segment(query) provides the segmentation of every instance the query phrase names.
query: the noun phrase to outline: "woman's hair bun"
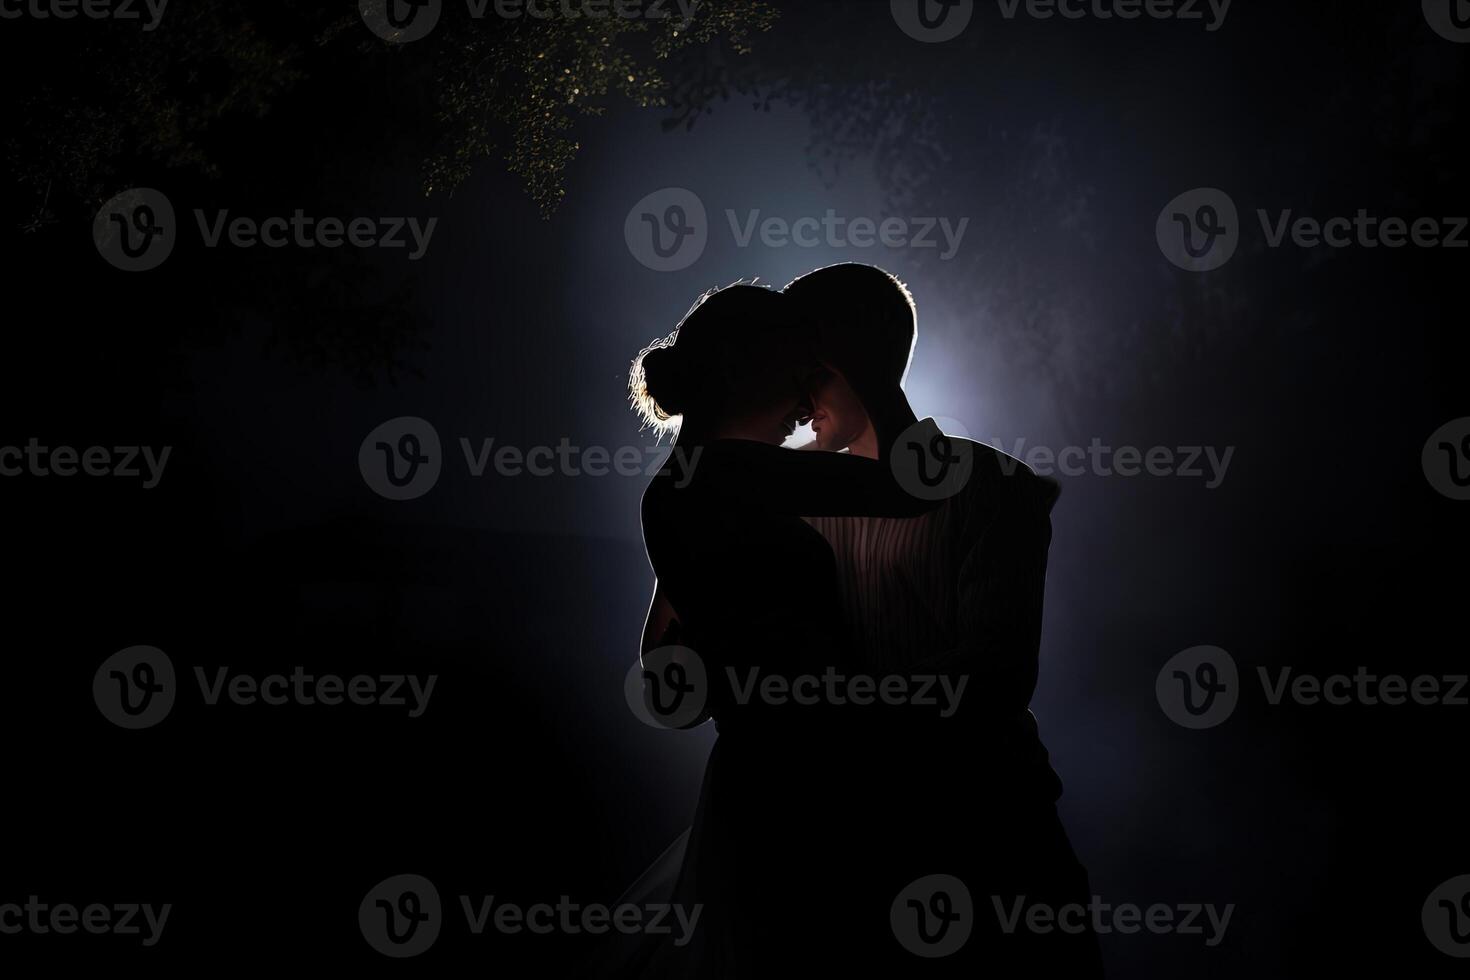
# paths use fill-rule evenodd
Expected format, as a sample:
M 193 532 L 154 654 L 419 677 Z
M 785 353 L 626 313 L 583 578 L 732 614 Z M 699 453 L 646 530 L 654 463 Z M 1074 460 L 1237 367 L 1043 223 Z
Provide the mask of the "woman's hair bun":
M 654 347 L 643 358 L 644 379 L 647 392 L 665 413 L 671 416 L 681 414 L 686 407 L 685 390 L 687 386 L 684 360 L 677 346 Z
M 685 413 L 690 401 L 691 379 L 686 357 L 676 344 L 654 345 L 640 355 L 636 367 L 640 378 L 645 412 L 655 417 L 647 421 L 660 421 Z
M 629 374 L 629 397 L 645 428 L 655 428 L 661 435 L 679 430 L 681 423 L 671 420 L 689 413 L 701 413 L 716 406 L 732 386 L 731 362 L 739 362 L 774 332 L 790 330 L 792 317 L 789 298 L 767 287 L 743 282 L 702 294 L 670 336 L 653 342 L 636 356 Z

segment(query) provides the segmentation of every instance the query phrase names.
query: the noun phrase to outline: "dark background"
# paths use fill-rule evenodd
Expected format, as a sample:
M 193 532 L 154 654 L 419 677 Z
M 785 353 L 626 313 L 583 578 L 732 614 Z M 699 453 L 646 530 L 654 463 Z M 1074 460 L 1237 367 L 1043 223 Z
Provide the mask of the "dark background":
M 1465 216 L 1466 49 L 1431 32 L 1418 6 L 1236 2 L 1218 32 L 1198 22 L 1005 19 L 988 3 L 959 40 L 923 45 L 898 30 L 886 3 L 776 2 L 770 30 L 689 45 L 661 62 L 664 106 L 599 94 L 602 115 L 572 117 L 575 160 L 548 178 L 510 172 L 520 88 L 501 89 L 497 142 L 450 192 L 424 193 L 426 160 L 455 147 L 453 43 L 477 28 L 520 56 L 547 40 L 518 26 L 469 24 L 453 3 L 432 37 L 394 49 L 371 36 L 350 4 L 175 4 L 156 32 L 111 22 L 6 20 L 5 376 L 0 444 L 173 446 L 160 486 L 113 478 L 0 477 L 6 567 L 5 850 L 0 901 L 174 903 L 161 944 L 145 951 L 124 936 L 0 936 L 0 963 L 88 958 L 209 971 L 276 966 L 556 974 L 581 947 L 553 937 L 465 936 L 455 895 L 610 903 L 689 821 L 711 732 L 674 735 L 643 727 L 622 699 L 652 583 L 636 520 L 641 477 L 471 477 L 457 443 L 649 447 L 625 403 L 627 362 L 707 288 L 750 276 L 777 284 L 834 260 L 873 261 L 904 277 L 920 304 L 920 341 L 907 388 L 915 407 L 1003 445 L 1236 446 L 1227 479 L 1068 477 L 1056 512 L 1036 714 L 1065 788 L 1061 813 L 1097 892 L 1108 902 L 1236 904 L 1227 939 L 1113 934 L 1103 944 L 1114 977 L 1297 977 L 1346 967 L 1430 978 L 1461 970 L 1425 940 L 1419 909 L 1433 887 L 1470 869 L 1463 814 L 1465 707 L 1267 706 L 1258 686 L 1224 726 L 1186 732 L 1159 711 L 1153 680 L 1169 656 L 1200 643 L 1225 647 L 1252 679 L 1257 665 L 1308 672 L 1463 673 L 1468 507 L 1433 491 L 1419 462 L 1428 435 L 1470 410 L 1464 378 L 1463 249 L 1267 248 L 1254 214 Z M 439 674 L 430 709 L 203 707 L 189 677 L 178 707 L 156 728 L 129 733 L 105 721 L 88 693 L 101 660 L 134 643 L 161 647 L 179 669 Z M 193 207 L 250 215 L 438 216 L 428 253 L 202 248 Z M 821 217 L 830 207 L 845 215 L 970 217 L 962 251 L 736 247 L 723 213 Z M 444 937 L 421 959 L 396 965 L 368 949 L 356 927 L 356 905 L 376 881 L 405 871 L 428 876 L 452 906 Z M 160 269 L 127 274 L 104 263 L 91 241 L 92 216 L 113 193 L 138 185 L 166 192 L 183 224 L 179 246 Z M 1154 218 L 1177 193 L 1213 185 L 1239 206 L 1246 239 L 1228 266 L 1204 275 L 1176 270 L 1155 245 Z M 624 218 L 637 200 L 668 185 L 693 189 L 711 212 L 710 248 L 686 271 L 658 274 L 637 263 L 623 241 Z M 394 503 L 372 493 L 356 466 L 359 443 L 380 422 L 409 414 L 431 420 L 445 444 L 445 473 L 426 497 Z M 540 180 L 565 182 L 549 208 Z

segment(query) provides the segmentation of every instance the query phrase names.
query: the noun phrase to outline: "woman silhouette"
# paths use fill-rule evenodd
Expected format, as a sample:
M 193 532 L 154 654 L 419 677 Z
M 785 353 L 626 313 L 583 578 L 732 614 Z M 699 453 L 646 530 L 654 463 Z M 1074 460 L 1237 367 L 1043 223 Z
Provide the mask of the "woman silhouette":
M 694 940 L 683 946 L 646 942 L 626 976 L 747 977 L 810 960 L 830 965 L 837 950 L 852 949 L 863 862 L 854 859 L 858 822 L 843 804 L 861 767 L 847 743 L 852 724 L 836 706 L 768 695 L 798 677 L 819 677 L 830 667 L 843 668 L 847 658 L 832 550 L 802 515 L 919 515 L 934 506 L 903 491 L 887 462 L 887 449 L 917 421 L 896 381 L 841 334 L 802 325 L 789 298 L 761 286 L 739 284 L 702 296 L 672 335 L 639 353 L 630 374 L 630 396 L 647 425 L 677 433 L 676 450 L 646 489 L 641 508 L 646 549 L 663 591 L 677 615 L 680 631 L 661 638 L 680 647 L 643 660 L 652 683 L 697 675 L 688 661 L 696 661 L 708 683 L 705 711 L 683 725 L 713 717 L 717 731 L 687 847 L 664 857 L 678 868 L 673 901 L 703 908 Z M 828 453 L 799 452 L 780 447 L 806 412 L 806 381 L 818 368 L 842 373 L 868 409 L 883 448 L 878 460 Z M 867 908 L 865 918 L 881 921 L 887 910 Z M 659 674 L 670 663 L 679 668 L 670 679 Z

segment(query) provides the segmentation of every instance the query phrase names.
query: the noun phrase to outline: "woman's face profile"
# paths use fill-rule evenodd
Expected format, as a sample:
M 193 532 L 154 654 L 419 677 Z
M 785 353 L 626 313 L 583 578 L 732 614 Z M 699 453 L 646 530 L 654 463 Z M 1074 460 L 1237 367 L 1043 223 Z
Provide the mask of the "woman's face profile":
M 744 347 L 739 356 L 745 363 L 744 393 L 736 398 L 746 406 L 745 415 L 761 441 L 778 445 L 784 442 L 810 412 L 805 382 L 817 364 L 804 330 L 784 326 L 772 329 L 765 344 Z

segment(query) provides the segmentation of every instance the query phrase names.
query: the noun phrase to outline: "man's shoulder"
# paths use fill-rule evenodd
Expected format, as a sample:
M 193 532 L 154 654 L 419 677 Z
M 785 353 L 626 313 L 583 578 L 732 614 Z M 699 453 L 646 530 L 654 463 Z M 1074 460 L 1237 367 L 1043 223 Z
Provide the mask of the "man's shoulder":
M 1024 461 L 988 444 L 957 436 L 950 436 L 951 443 L 966 448 L 972 461 L 972 472 L 964 492 L 976 500 L 1030 502 L 1049 510 L 1060 495 L 1061 487 L 1056 479 L 1038 474 Z

